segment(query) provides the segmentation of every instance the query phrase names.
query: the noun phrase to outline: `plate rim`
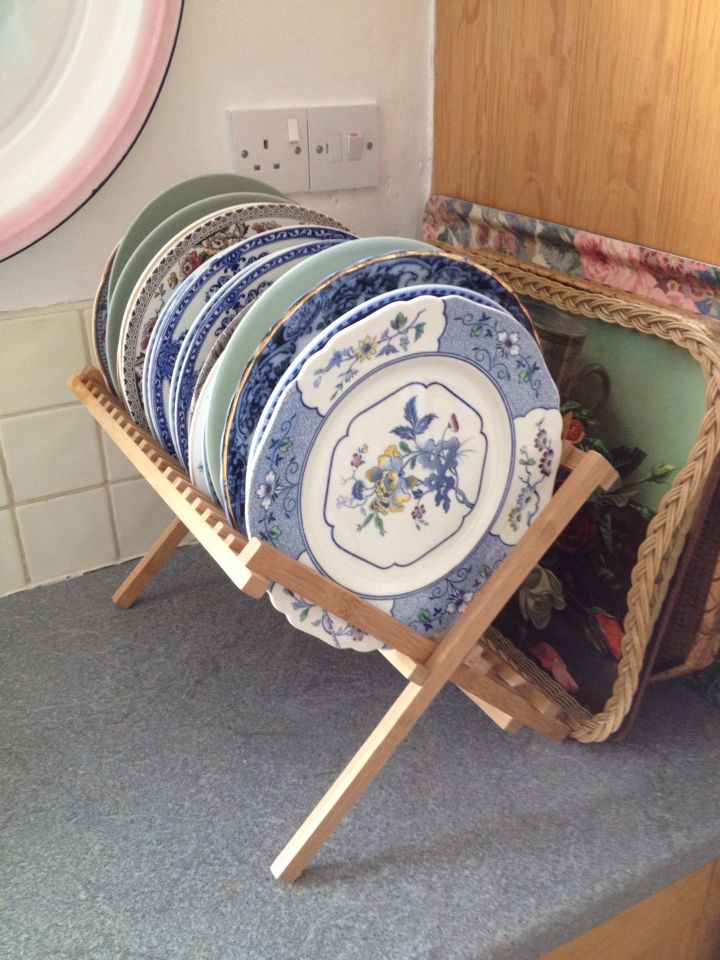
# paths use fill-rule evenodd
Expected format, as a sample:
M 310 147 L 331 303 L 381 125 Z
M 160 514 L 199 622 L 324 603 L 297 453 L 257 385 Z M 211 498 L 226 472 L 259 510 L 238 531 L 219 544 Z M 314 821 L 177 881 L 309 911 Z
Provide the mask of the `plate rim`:
M 424 255 L 435 254 L 453 261 L 466 263 L 474 269 L 479 268 L 478 272 L 490 277 L 494 280 L 510 294 L 524 316 L 525 320 L 519 321 L 533 337 L 542 355 L 542 343 L 531 316 L 511 287 L 489 269 L 466 256 L 447 251 L 433 246 L 430 250 L 422 251 Z M 333 275 L 326 278 L 289 309 L 288 315 L 298 309 L 313 296 L 325 289 L 330 283 L 347 275 L 370 262 L 374 262 L 392 258 L 391 255 L 379 255 L 375 257 L 371 257 L 338 271 Z M 234 416 L 237 403 L 234 396 L 230 416 Z M 267 423 L 267 419 L 263 418 L 258 421 L 258 429 Z M 399 251 L 399 254 L 415 254 L 420 251 L 409 251 Z M 225 457 L 225 440 L 223 434 L 223 460 Z M 243 381 L 235 392 L 239 394 L 240 387 L 244 385 Z M 497 308 L 505 309 L 501 304 L 497 303 Z M 299 360 L 299 354 L 294 361 Z M 335 322 L 342 318 L 337 318 Z
M 221 196 L 228 193 L 242 192 L 265 193 L 289 199 L 272 185 L 230 171 L 203 174 L 174 183 L 163 191 L 153 197 L 133 219 L 119 243 L 117 258 L 117 266 L 111 271 L 110 282 L 110 293 L 112 293 L 123 268 L 136 249 L 153 230 L 175 213 L 179 212 L 192 204 L 213 196 Z M 159 212 L 165 202 L 172 204 L 172 208 L 161 214 Z M 228 180 L 238 183 L 233 187 L 219 187 Z M 192 199 L 181 198 L 183 190 L 190 190 Z M 199 187 L 197 195 L 193 195 L 195 186 Z
M 120 272 L 115 285 L 109 296 L 108 309 L 108 323 L 106 337 L 106 354 L 115 360 L 121 343 L 122 332 L 127 307 L 134 295 L 138 283 L 144 275 L 149 264 L 191 226 L 196 224 L 204 217 L 209 216 L 210 209 L 223 209 L 222 199 L 230 197 L 238 197 L 248 193 L 243 191 L 227 194 L 214 195 L 194 202 L 175 211 L 158 224 L 137 246 Z M 113 363 L 113 376 L 117 375 L 117 364 Z M 188 220 L 184 217 L 190 210 L 192 219 Z M 197 213 L 200 208 L 207 210 L 204 214 Z M 220 207 L 214 208 L 215 202 L 222 202 Z
M 100 280 L 96 290 L 91 311 L 91 321 L 92 343 L 95 359 L 108 387 L 111 383 L 109 368 L 105 351 L 105 337 L 101 336 L 98 327 L 98 323 L 103 297 L 105 304 L 105 321 L 107 325 L 107 313 L 109 305 L 109 275 L 119 247 L 119 242 L 114 247 L 104 265 Z

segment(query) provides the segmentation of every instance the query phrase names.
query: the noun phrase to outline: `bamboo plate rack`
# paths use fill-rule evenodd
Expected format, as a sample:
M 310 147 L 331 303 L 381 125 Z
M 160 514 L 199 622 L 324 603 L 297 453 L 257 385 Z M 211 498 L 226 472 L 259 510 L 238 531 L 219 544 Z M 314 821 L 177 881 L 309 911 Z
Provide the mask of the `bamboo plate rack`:
M 453 682 L 502 729 L 513 734 L 525 725 L 559 743 L 570 733 L 560 706 L 525 678 L 510 663 L 483 643 L 482 638 L 496 616 L 561 532 L 598 486 L 607 489 L 618 479 L 615 470 L 596 452 L 583 453 L 565 443 L 561 462 L 571 473 L 520 541 L 448 632 L 437 642 L 414 631 L 375 606 L 266 543 L 254 538 L 248 540 L 228 524 L 222 509 L 193 486 L 180 464 L 132 421 L 97 369 L 88 367 L 70 380 L 68 385 L 105 432 L 173 511 L 175 518 L 114 594 L 113 601 L 123 609 L 131 606 L 189 531 L 243 593 L 257 599 L 263 597 L 270 582 L 277 582 L 386 643 L 383 653 L 408 681 L 397 699 L 270 868 L 278 879 L 291 883 L 299 876 L 445 685 Z

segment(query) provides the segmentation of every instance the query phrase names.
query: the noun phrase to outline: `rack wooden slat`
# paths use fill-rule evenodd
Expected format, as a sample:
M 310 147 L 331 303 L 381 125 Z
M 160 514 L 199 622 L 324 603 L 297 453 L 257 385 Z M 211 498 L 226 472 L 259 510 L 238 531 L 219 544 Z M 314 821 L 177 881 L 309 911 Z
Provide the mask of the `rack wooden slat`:
M 447 682 L 453 682 L 501 728 L 512 734 L 525 725 L 560 743 L 570 732 L 558 704 L 482 641 L 484 632 L 550 545 L 598 486 L 608 488 L 618 478 L 612 467 L 597 453 L 581 453 L 566 443 L 563 449 L 563 465 L 572 473 L 458 620 L 438 642 L 422 635 L 355 594 L 261 540 L 246 538 L 229 524 L 220 508 L 193 486 L 180 464 L 134 423 L 108 388 L 99 372 L 90 366 L 69 382 L 72 390 L 106 433 L 174 512 L 175 518 L 112 597 L 119 606 L 129 608 L 189 531 L 242 592 L 259 599 L 272 583 L 278 583 L 386 643 L 385 656 L 408 681 L 405 690 L 272 866 L 275 876 L 290 882 L 297 877 Z

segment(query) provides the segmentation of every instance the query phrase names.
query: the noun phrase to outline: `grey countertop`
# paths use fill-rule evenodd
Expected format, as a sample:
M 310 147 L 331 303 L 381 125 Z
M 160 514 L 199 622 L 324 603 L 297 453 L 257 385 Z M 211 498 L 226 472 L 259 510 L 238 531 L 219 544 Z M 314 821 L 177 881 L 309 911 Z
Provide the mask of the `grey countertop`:
M 533 959 L 720 855 L 720 714 L 680 681 L 650 688 L 631 738 L 623 744 L 557 746 L 526 730 L 513 739 L 502 733 L 453 688 L 443 693 L 302 878 L 291 888 L 274 881 L 267 867 L 399 691 L 402 680 L 380 656 L 337 652 L 292 630 L 267 602 L 244 599 L 198 547 L 180 550 L 133 611 L 115 610 L 109 597 L 126 570 L 116 567 L 1 601 L 0 717 L 3 848 L 0 884 L 0 955 L 19 959 L 281 960 L 285 958 L 495 960 Z

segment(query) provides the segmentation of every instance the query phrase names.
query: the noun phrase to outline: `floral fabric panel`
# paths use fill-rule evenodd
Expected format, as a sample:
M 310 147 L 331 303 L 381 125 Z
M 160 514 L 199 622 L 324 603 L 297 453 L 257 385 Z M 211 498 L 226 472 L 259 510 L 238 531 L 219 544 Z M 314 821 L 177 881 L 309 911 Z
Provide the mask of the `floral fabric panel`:
M 650 298 L 671 307 L 686 309 L 709 317 L 720 318 L 720 267 L 566 226 L 440 195 L 429 198 L 424 214 L 423 239 L 429 242 L 441 241 L 457 247 L 485 248 L 512 255 L 552 269 Z

